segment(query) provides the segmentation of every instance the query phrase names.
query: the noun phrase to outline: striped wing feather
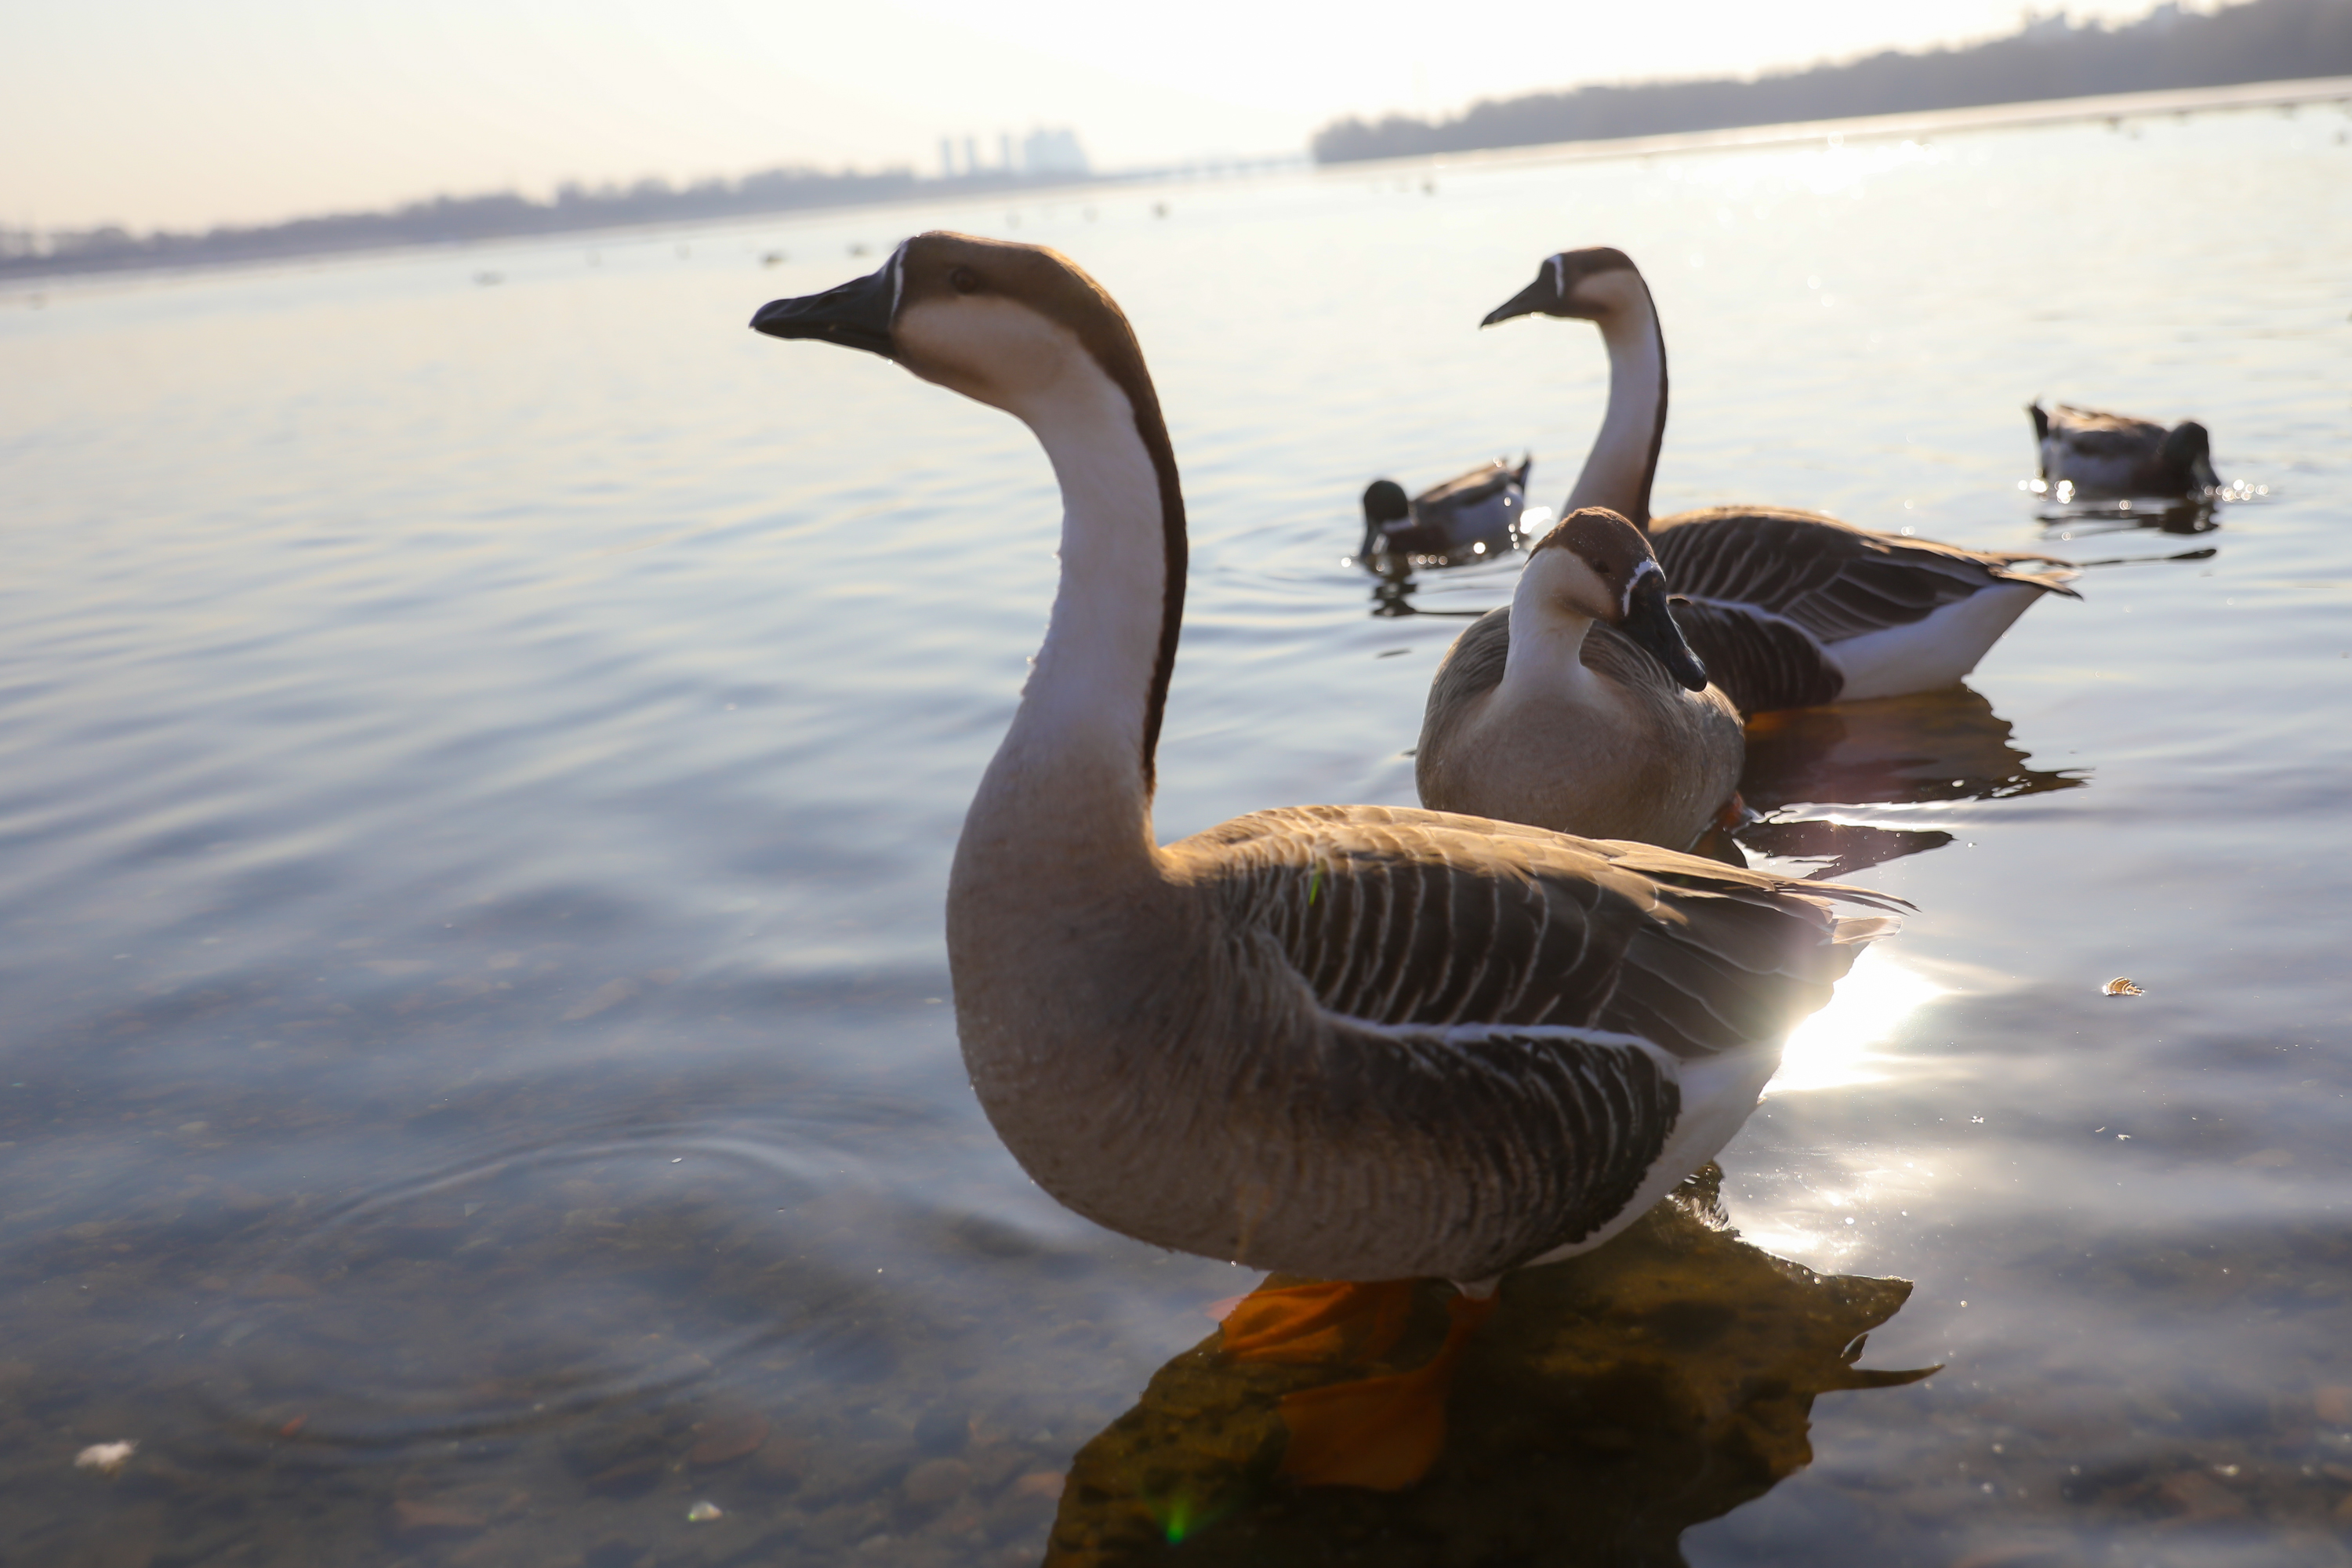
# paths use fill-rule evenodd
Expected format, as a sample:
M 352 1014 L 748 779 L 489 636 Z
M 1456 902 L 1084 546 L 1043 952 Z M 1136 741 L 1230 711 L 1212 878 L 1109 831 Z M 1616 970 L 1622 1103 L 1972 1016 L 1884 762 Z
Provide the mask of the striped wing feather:
M 1472 507 L 1492 499 L 1520 480 L 1520 474 L 1498 463 L 1467 472 L 1422 493 L 1412 503 L 1416 508 L 1435 511 Z
M 2028 583 L 2074 597 L 2058 576 L 2019 569 L 2026 562 L 2058 563 L 2055 558 L 2032 554 L 1979 552 L 1866 530 L 1816 513 L 1769 508 L 1718 508 L 1684 513 L 1653 522 L 1650 537 L 1673 593 L 1696 602 L 1758 612 L 1791 623 L 1825 644 L 1917 621 L 1997 582 Z
M 1202 855 L 1239 923 L 1269 934 L 1328 1012 L 1376 1026 L 1495 1029 L 1567 1028 L 1638 1035 L 1681 1058 L 1770 1042 L 1822 1004 L 1853 959 L 1854 937 L 1876 933 L 1881 922 L 1836 920 L 1833 900 L 1894 909 L 1901 901 L 1864 889 L 1750 871 L 1646 845 L 1580 839 L 1535 828 L 1426 811 L 1356 806 L 1292 808 L 1242 816 L 1170 849 L 1172 856 Z
M 1890 907 L 1901 901 L 1857 889 L 1790 880 L 1634 843 L 1583 840 L 1531 827 L 1432 812 L 1361 806 L 1290 808 L 1242 816 L 1167 849 L 1171 869 L 1213 893 L 1231 928 L 1306 986 L 1323 1009 L 1320 1042 L 1306 1058 L 1270 1058 L 1248 1101 L 1274 1109 L 1256 1134 L 1267 1146 L 1322 1149 L 1326 1163 L 1360 1173 L 1335 1214 L 1391 1212 L 1370 1189 L 1400 1181 L 1412 1190 L 1433 1250 L 1413 1256 L 1413 1269 L 1477 1280 L 1587 1239 L 1634 1201 L 1683 1112 L 1680 1076 L 1633 1037 L 1685 1060 L 1753 1046 L 1768 1047 L 1825 1000 L 1859 946 L 1888 922 L 1833 917 L 1834 900 Z
M 2135 459 L 2153 451 L 2163 441 L 2167 427 L 2149 420 L 2077 408 L 2061 404 L 2051 414 L 2048 432 L 2062 441 L 2071 451 L 2089 458 Z
M 1745 716 L 1777 709 L 1813 706 L 1836 701 L 1844 686 L 1844 675 L 1822 656 L 1819 642 L 1795 624 L 1740 606 L 1677 597 L 1670 602 L 1671 612 L 1682 634 L 1701 660 L 1710 679 Z
M 1434 1169 L 1444 1176 L 1412 1182 L 1423 1205 L 1442 1192 L 1444 1209 L 1432 1228 L 1454 1255 L 1444 1264 L 1419 1268 L 1461 1279 L 1486 1279 L 1587 1237 L 1628 1207 L 1666 1144 L 1682 1110 L 1681 1087 L 1656 1058 L 1634 1047 L 1572 1043 L 1542 1031 L 1378 1029 L 1340 1020 L 1332 1030 L 1311 1103 L 1317 1147 L 1337 1141 L 1378 1147 L 1382 1173 Z M 1428 1152 L 1423 1162 L 1394 1156 L 1405 1147 Z

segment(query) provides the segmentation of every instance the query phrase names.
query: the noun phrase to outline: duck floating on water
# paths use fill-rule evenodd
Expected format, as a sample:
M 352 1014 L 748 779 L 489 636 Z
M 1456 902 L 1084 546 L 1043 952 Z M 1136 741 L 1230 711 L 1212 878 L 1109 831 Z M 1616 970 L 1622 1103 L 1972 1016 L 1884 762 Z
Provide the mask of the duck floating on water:
M 1362 495 L 1365 528 L 1358 560 L 1377 569 L 1415 563 L 1447 565 L 1496 557 L 1519 547 L 1526 538 L 1525 491 L 1533 459 L 1528 456 L 1515 469 L 1499 459 L 1455 477 L 1408 500 L 1402 487 L 1388 479 L 1375 480 Z
M 1562 510 L 1604 505 L 1645 529 L 1674 594 L 1675 617 L 1712 677 L 1744 713 L 1936 689 L 1958 681 L 2026 608 L 2048 592 L 2075 597 L 2060 558 L 2027 552 L 1981 552 L 1860 528 L 1817 512 L 1752 506 L 1711 508 L 1653 519 L 1649 502 L 1669 406 L 1665 347 L 1654 300 L 1636 266 L 1618 249 L 1594 247 L 1548 258 L 1534 282 L 1485 318 L 1484 326 L 1535 313 L 1593 321 L 1601 329 L 1611 363 L 1611 391 L 1601 427 Z M 2026 570 L 2035 563 L 2062 571 Z
M 1575 511 L 1532 547 L 1509 605 L 1472 623 L 1447 652 L 1432 684 L 1415 760 L 1421 804 L 1433 809 L 1517 821 L 1597 838 L 1635 839 L 1682 850 L 1720 822 L 1738 788 L 1745 750 L 1740 715 L 1693 653 L 1669 610 L 1666 580 L 1645 537 L 1618 514 L 1598 508 Z
M 1041 248 L 935 232 L 907 240 L 874 275 L 759 310 L 757 331 L 863 349 L 1024 421 L 1046 449 L 1062 493 L 1061 579 L 1044 646 L 964 824 L 950 879 L 946 927 L 959 1035 L 978 1101 L 1017 1161 L 1057 1201 L 1107 1227 L 1175 1250 L 1344 1282 L 1446 1278 L 1481 1294 L 1506 1270 L 1591 1249 L 1624 1228 L 1738 1131 L 1778 1062 L 1782 1040 L 1891 921 L 1836 915 L 1835 903 L 1898 908 L 1890 895 L 1733 868 L 1660 848 L 1415 809 L 1325 805 L 1255 812 L 1162 847 L 1150 830 L 1156 750 L 1181 626 L 1188 541 L 1176 462 L 1139 343 L 1117 303 L 1072 262 Z
M 2201 498 L 2224 488 L 2211 463 L 2208 428 L 2192 419 L 2168 428 L 2156 422 L 2058 404 L 2045 412 L 2038 400 L 2027 407 L 2035 428 L 2042 484 L 2059 501 L 2137 498 Z

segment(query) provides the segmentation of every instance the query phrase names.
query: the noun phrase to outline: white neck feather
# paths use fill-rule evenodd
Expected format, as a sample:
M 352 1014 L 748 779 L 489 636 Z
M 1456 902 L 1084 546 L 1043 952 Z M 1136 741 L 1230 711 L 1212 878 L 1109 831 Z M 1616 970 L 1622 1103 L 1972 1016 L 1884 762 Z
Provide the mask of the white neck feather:
M 1503 678 L 1496 689 L 1497 700 L 1507 708 L 1528 701 L 1581 703 L 1596 694 L 1598 679 L 1581 663 L 1581 649 L 1592 620 L 1562 602 L 1552 578 L 1570 558 L 1558 548 L 1537 552 L 1518 577 L 1511 607 L 1508 651 Z
M 1620 301 L 1597 321 L 1610 361 L 1610 395 L 1604 419 L 1585 464 L 1566 501 L 1563 514 L 1583 507 L 1608 507 L 1643 527 L 1649 520 L 1648 496 L 1666 364 L 1654 303 L 1637 275 L 1622 274 L 1631 287 L 1622 288 Z
M 1167 545 L 1159 477 L 1125 392 L 1088 359 L 1041 398 L 1017 409 L 1046 449 L 1062 493 L 1061 576 L 1045 640 L 1035 658 L 1015 719 L 980 788 L 966 830 L 995 828 L 1034 845 L 1077 840 L 1150 850 L 1150 793 L 1144 773 L 1143 739 L 1164 613 Z

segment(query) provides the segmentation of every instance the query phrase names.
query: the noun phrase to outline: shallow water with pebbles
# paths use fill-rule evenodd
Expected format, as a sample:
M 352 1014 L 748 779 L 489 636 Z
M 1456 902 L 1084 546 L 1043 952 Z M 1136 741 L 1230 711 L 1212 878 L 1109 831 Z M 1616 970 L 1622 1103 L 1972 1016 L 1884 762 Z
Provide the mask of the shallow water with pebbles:
M 1536 155 L 48 286 L 0 298 L 0 1558 L 106 1566 L 1127 1562 L 2305 1563 L 2352 1562 L 2352 1016 L 2341 781 L 2352 772 L 2352 120 L 2336 105 L 1580 163 Z M 1460 620 L 1399 608 L 1341 558 L 1374 474 L 1419 489 L 1496 453 L 1536 453 L 1535 495 L 1554 505 L 1597 419 L 1605 370 L 1588 327 L 1474 324 L 1555 248 L 1615 243 L 1644 265 L 1672 353 L 1661 510 L 1752 499 L 2087 562 L 2081 602 L 2037 605 L 1956 693 L 1781 717 L 1758 727 L 1745 853 L 1840 872 L 1917 902 L 1794 1043 L 1718 1190 L 1695 1190 L 1618 1247 L 1507 1290 L 1464 1368 L 1454 1449 L 1425 1487 L 1374 1508 L 1298 1491 L 1275 1475 L 1281 1379 L 1215 1355 L 1211 1307 L 1256 1277 L 1103 1234 L 1057 1209 L 1010 1163 L 961 1074 L 939 918 L 945 866 L 969 792 L 1009 714 L 1052 592 L 1050 475 L 1009 421 L 875 360 L 754 337 L 751 310 L 872 266 L 899 235 L 955 226 L 1066 249 L 1136 321 L 1185 470 L 1195 549 L 1158 825 L 1165 837 L 1260 805 L 1405 801 L 1428 676 Z M 2076 510 L 2043 523 L 2021 405 L 2036 393 L 2166 418 L 2196 416 L 2240 489 L 2209 520 Z M 1402 603 L 1475 611 L 1507 594 L 1511 562 L 1424 575 Z M 1562 1499 L 1605 1500 L 1608 1531 L 1572 1529 Z

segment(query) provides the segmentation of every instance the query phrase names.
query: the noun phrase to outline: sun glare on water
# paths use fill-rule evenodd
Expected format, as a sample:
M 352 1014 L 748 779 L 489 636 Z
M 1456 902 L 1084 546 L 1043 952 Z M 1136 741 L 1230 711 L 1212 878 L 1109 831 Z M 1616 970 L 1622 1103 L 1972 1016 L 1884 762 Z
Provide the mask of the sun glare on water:
M 1891 1075 L 1891 1058 L 1875 1053 L 1913 1012 L 1948 989 L 1900 965 L 1874 947 L 1860 956 L 1826 1006 L 1805 1020 L 1788 1037 L 1780 1069 L 1764 1090 L 1767 1095 L 1848 1087 L 1884 1080 Z

